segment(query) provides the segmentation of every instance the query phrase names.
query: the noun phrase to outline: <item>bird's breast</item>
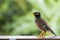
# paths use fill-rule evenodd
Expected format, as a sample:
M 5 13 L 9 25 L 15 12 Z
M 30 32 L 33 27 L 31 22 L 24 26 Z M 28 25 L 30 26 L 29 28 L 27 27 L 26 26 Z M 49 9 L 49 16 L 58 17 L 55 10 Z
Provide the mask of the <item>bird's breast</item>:
M 41 28 L 42 26 L 40 22 L 36 21 L 35 22 L 37 26 L 37 27 Z

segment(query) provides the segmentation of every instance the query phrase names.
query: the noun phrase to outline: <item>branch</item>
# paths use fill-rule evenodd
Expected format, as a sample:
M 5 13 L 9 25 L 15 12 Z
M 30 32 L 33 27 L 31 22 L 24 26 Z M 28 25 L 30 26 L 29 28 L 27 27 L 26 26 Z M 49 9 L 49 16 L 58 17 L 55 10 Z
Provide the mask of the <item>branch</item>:
M 60 39 L 60 36 L 45 36 L 45 38 L 44 39 L 40 38 L 39 38 L 36 36 L 0 36 L 0 40 L 2 39 L 3 40 L 3 39 L 8 40 L 25 40 L 23 39 L 28 40 L 33 40 L 31 39 L 38 40 L 56 40 Z

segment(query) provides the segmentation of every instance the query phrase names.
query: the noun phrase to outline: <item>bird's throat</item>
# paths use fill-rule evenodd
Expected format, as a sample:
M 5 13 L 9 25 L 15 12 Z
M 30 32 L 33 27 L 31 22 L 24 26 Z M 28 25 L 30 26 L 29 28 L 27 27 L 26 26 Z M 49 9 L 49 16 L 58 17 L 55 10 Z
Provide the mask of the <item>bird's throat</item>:
M 42 18 L 40 16 L 36 15 L 35 16 L 37 19 Z

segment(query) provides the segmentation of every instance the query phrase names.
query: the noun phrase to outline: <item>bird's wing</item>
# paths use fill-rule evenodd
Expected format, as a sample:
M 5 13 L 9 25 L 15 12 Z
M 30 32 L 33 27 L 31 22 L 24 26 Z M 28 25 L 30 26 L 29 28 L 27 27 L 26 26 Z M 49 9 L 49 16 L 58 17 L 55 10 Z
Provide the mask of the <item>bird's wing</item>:
M 42 18 L 41 20 L 42 24 L 43 25 L 44 25 L 46 29 L 47 29 L 51 32 L 56 36 L 56 35 L 49 26 L 46 21 Z
M 47 22 L 46 23 L 46 19 L 45 21 L 42 17 L 41 20 L 42 25 L 44 25 L 46 29 L 51 30 Z

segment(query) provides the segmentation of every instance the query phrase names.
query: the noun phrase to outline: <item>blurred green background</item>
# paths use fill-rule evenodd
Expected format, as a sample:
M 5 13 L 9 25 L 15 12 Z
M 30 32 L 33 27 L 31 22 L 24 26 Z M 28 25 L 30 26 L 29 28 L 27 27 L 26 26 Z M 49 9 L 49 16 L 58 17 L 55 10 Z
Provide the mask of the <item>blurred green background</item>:
M 20 35 L 39 35 L 41 32 L 36 26 L 34 22 L 34 17 L 33 12 L 37 11 L 41 12 L 42 16 L 48 23 L 52 30 L 59 36 L 60 34 L 60 0 L 0 0 L 0 35 L 15 35 L 13 36 Z M 51 33 L 46 33 L 46 35 L 51 35 Z

